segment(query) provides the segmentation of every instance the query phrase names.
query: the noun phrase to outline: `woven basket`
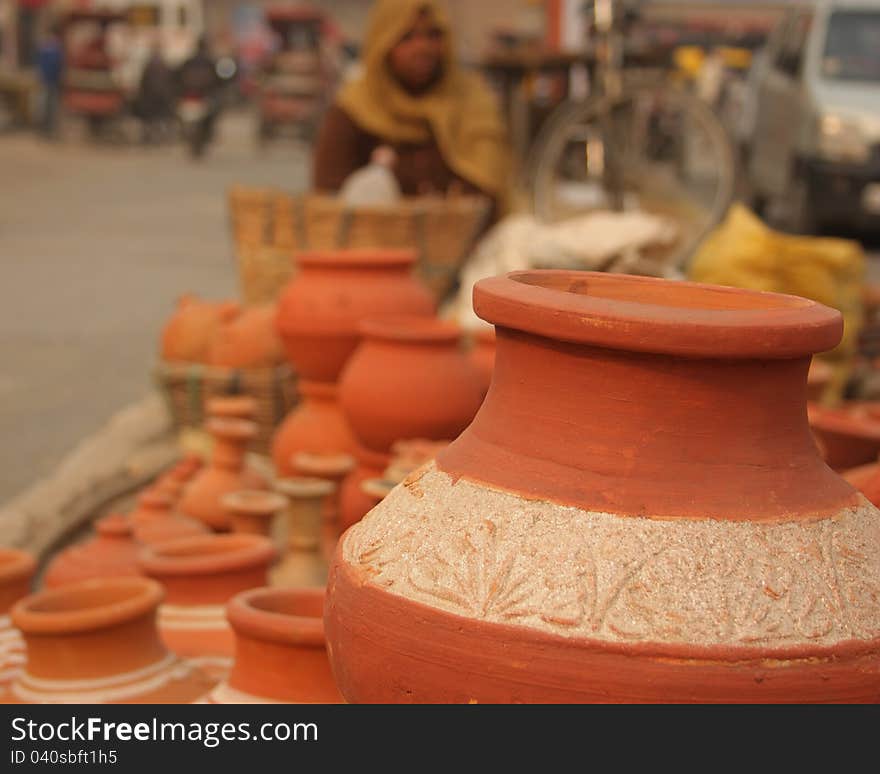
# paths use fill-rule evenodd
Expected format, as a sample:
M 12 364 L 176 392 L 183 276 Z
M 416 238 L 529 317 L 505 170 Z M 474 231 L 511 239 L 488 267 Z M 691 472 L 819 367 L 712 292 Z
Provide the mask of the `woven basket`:
M 269 451 L 274 431 L 296 403 L 296 379 L 290 366 L 283 365 L 272 368 L 238 369 L 210 367 L 197 364 L 160 362 L 156 369 L 155 378 L 166 400 L 176 429 L 201 427 L 205 420 L 205 402 L 215 396 L 242 394 L 254 398 L 257 404 L 257 412 L 254 419 L 258 426 L 258 435 L 252 447 L 254 451 L 265 453 Z
M 297 251 L 348 248 L 411 248 L 418 252 L 418 272 L 440 302 L 454 290 L 458 275 L 489 216 L 490 202 L 483 197 L 476 196 L 407 198 L 392 206 L 374 207 L 349 207 L 335 197 L 315 194 L 293 196 L 266 189 L 245 189 L 238 187 L 230 191 L 231 223 L 236 246 L 243 297 L 246 303 L 264 303 L 274 300 L 294 269 L 294 256 Z M 257 247 L 268 247 L 275 251 L 258 251 Z

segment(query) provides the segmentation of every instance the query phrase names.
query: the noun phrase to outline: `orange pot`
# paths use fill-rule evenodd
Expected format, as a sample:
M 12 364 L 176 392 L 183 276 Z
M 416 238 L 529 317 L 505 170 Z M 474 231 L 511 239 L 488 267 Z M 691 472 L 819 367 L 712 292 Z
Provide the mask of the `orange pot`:
M 208 362 L 211 366 L 234 368 L 269 368 L 284 362 L 283 348 L 275 328 L 276 308 L 274 304 L 250 307 L 243 310 L 234 318 L 224 320 L 213 339 L 208 356 Z
M 482 379 L 460 346 L 461 330 L 454 324 L 432 318 L 389 317 L 366 320 L 360 327 L 365 340 L 350 360 L 340 380 L 340 403 L 351 428 L 363 445 L 373 450 L 387 452 L 396 440 L 417 438 L 435 440 L 453 439 L 470 423 L 479 408 L 484 396 Z
M 261 482 L 248 475 L 245 465 L 245 456 L 247 445 L 257 434 L 256 424 L 245 420 L 225 419 L 210 419 L 205 426 L 214 439 L 214 447 L 210 464 L 195 477 L 185 491 L 179 503 L 179 510 L 184 515 L 199 520 L 213 529 L 224 530 L 229 528 L 228 516 L 221 503 L 221 498 L 228 493 L 259 486 Z
M 223 395 L 210 398 L 205 402 L 205 413 L 208 418 L 235 419 L 255 421 L 257 417 L 258 407 L 257 400 L 247 395 Z M 264 476 L 245 463 L 244 475 L 248 489 L 265 489 L 269 486 Z M 249 443 L 249 447 L 253 444 Z
M 181 515 L 173 509 L 174 501 L 168 494 L 152 489 L 144 492 L 139 496 L 136 507 L 129 516 L 135 541 L 139 544 L 147 545 L 183 537 L 189 537 L 207 533 L 208 529 L 203 523 Z
M 338 533 L 342 534 L 348 528 L 359 521 L 370 510 L 374 507 L 377 501 L 374 496 L 369 495 L 364 491 L 362 486 L 365 481 L 382 477 L 391 460 L 391 455 L 383 452 L 375 452 L 360 446 L 355 451 L 354 456 L 357 462 L 357 466 L 346 478 L 342 485 L 339 498 L 339 512 Z
M 294 703 L 340 703 L 342 698 L 335 685 L 327 656 L 322 616 L 324 589 L 279 589 L 261 588 L 242 593 L 232 599 L 227 608 L 227 615 L 235 636 L 235 660 L 229 679 L 211 691 L 209 702 L 221 704 Z
M 808 404 L 808 413 L 810 425 L 818 439 L 828 465 L 835 470 L 842 471 L 875 461 L 880 453 L 880 404 L 869 402 L 851 402 L 836 408 L 831 408 L 812 403 Z
M 178 300 L 177 308 L 164 327 L 161 336 L 161 358 L 167 361 L 192 362 L 203 363 L 207 362 L 213 340 L 223 323 L 233 319 L 238 315 L 241 306 L 236 302 L 219 302 L 204 301 L 192 294 L 186 294 Z
M 431 316 L 436 307 L 431 292 L 415 278 L 414 268 L 417 257 L 413 250 L 365 249 L 303 253 L 296 258 L 299 270 L 283 291 L 279 300 L 276 324 L 289 360 L 304 379 L 331 382 L 335 381 L 360 340 L 358 325 L 362 319 L 379 314 L 401 314 Z
M 25 646 L 19 631 L 13 625 L 8 613 L 15 603 L 29 594 L 32 580 L 36 567 L 36 562 L 33 556 L 24 551 L 0 548 L 0 704 L 8 699 L 7 693 L 10 684 L 19 673 L 25 661 Z
M 149 546 L 140 554 L 140 564 L 145 573 L 163 584 L 167 592 L 166 602 L 159 611 L 159 629 L 166 645 L 178 655 L 193 659 L 213 676 L 222 676 L 228 668 L 233 654 L 233 638 L 225 617 L 225 605 L 232 596 L 247 589 L 266 585 L 268 568 L 277 555 L 270 540 L 262 536 L 242 535 L 210 535 L 179 539 Z
M 140 548 L 134 537 L 132 523 L 124 514 L 110 514 L 95 523 L 95 536 L 84 543 L 72 546 L 59 553 L 48 566 L 42 582 L 48 589 L 92 579 L 137 576 L 142 574 L 136 561 Z
M 94 579 L 24 598 L 13 608 L 12 619 L 23 635 L 27 650 L 27 665 L 9 689 L 14 701 L 32 703 L 190 703 L 209 690 L 213 682 L 200 670 L 170 654 L 161 641 L 156 626 L 156 612 L 163 597 L 160 585 L 146 578 Z

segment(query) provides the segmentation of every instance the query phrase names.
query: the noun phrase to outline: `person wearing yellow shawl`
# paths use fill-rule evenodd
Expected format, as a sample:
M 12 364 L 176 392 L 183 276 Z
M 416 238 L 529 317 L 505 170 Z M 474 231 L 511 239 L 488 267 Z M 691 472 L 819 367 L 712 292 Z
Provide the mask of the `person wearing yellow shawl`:
M 449 24 L 444 10 L 436 0 L 378 0 L 371 12 L 362 55 L 363 74 L 343 86 L 324 118 L 314 155 L 313 184 L 318 191 L 337 192 L 348 175 L 369 163 L 374 149 L 389 145 L 396 152 L 395 174 L 404 195 L 451 192 L 484 193 L 496 203 L 496 212 L 506 193 L 509 154 L 506 133 L 493 93 L 477 74 L 466 71 L 455 62 Z

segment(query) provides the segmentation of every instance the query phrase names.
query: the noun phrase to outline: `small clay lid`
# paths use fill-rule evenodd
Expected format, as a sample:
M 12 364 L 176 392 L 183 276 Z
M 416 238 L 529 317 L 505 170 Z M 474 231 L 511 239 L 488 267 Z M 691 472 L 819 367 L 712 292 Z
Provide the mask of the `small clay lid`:
M 169 509 L 174 505 L 174 498 L 169 494 L 154 487 L 143 490 L 137 499 L 138 505 L 144 508 L 164 510 Z
M 558 270 L 518 271 L 478 281 L 474 289 L 474 311 L 483 319 L 499 327 L 518 330 L 556 340 L 630 351 L 717 359 L 742 358 L 777 359 L 797 358 L 832 349 L 841 339 L 844 324 L 840 312 L 813 301 L 796 296 L 695 283 L 594 272 Z
M 243 490 L 225 494 L 221 499 L 222 506 L 230 512 L 237 513 L 270 517 L 284 509 L 287 504 L 286 498 L 279 494 L 268 491 L 258 490 Z
M 276 480 L 274 485 L 277 492 L 291 499 L 309 499 L 330 496 L 338 487 L 333 482 L 323 478 L 315 477 L 289 477 Z
M 31 554 L 25 551 L 11 548 L 0 548 L 0 584 L 13 583 L 26 580 L 32 576 L 36 568 L 36 560 Z
M 206 575 L 239 571 L 267 565 L 277 556 L 274 545 L 268 538 L 250 534 L 228 534 L 185 537 L 153 544 L 142 550 L 139 562 L 144 571 L 152 577 Z
M 119 513 L 113 513 L 102 518 L 95 522 L 95 531 L 100 535 L 104 537 L 119 538 L 126 538 L 131 536 L 133 531 L 133 526 L 126 515 Z
M 320 454 L 305 452 L 300 452 L 292 456 L 291 463 L 295 468 L 311 476 L 318 477 L 336 478 L 345 477 L 355 466 L 356 462 L 353 456 L 346 454 Z
M 208 399 L 205 404 L 205 411 L 210 417 L 227 418 L 252 419 L 257 413 L 258 405 L 255 399 L 246 395 L 232 395 L 228 396 L 218 396 Z
M 377 268 L 407 267 L 415 265 L 418 257 L 416 251 L 409 249 L 385 248 L 353 248 L 347 249 L 306 251 L 297 254 L 295 261 L 300 267 L 315 268 L 327 267 L 332 268 L 360 268 L 364 269 Z
M 365 338 L 383 341 L 393 341 L 397 343 L 428 344 L 455 344 L 461 339 L 462 329 L 456 323 L 438 318 L 411 315 L 374 316 L 363 320 L 359 323 L 359 331 Z
M 227 617 L 233 629 L 242 635 L 253 639 L 295 646 L 310 646 L 322 649 L 325 645 L 323 617 L 324 588 L 257 588 L 240 593 L 231 599 L 227 607 Z
M 256 437 L 258 433 L 258 427 L 256 423 L 245 419 L 225 418 L 210 418 L 205 424 L 205 428 L 211 435 L 232 440 L 249 441 Z

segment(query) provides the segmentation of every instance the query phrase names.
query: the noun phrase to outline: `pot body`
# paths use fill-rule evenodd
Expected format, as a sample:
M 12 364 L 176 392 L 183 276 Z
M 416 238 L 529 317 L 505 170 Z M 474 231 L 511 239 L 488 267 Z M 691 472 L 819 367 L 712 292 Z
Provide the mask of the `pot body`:
M 234 319 L 222 323 L 212 341 L 208 356 L 208 364 L 217 367 L 240 368 L 267 368 L 275 366 L 283 362 L 284 354 L 282 345 L 275 328 L 276 308 L 273 304 L 243 309 Z
M 191 294 L 186 294 L 180 298 L 176 309 L 163 328 L 161 336 L 161 356 L 165 361 L 206 363 L 209 357 L 213 341 L 223 323 L 233 319 L 239 312 L 239 305 L 234 302 L 217 302 L 205 301 Z
M 369 479 L 381 478 L 391 459 L 391 455 L 380 452 L 374 452 L 360 447 L 355 450 L 354 456 L 357 461 L 357 466 L 346 478 L 341 488 L 339 502 L 339 517 L 338 530 L 340 534 L 356 523 L 376 505 L 376 499 L 365 493 L 362 489 L 362 484 Z
M 354 702 L 701 702 L 880 701 L 880 513 L 821 461 L 806 420 L 806 377 L 811 354 L 833 347 L 842 333 L 838 313 L 803 299 L 684 283 L 578 272 L 528 272 L 482 281 L 475 290 L 475 308 L 499 333 L 491 391 L 471 426 L 429 465 L 417 471 L 342 537 L 331 569 L 325 618 L 335 676 L 345 699 Z
M 416 256 L 413 252 L 396 250 L 348 250 L 305 254 L 298 256 L 299 271 L 282 292 L 278 302 L 277 327 L 289 360 L 303 379 L 334 382 L 359 342 L 358 324 L 366 317 L 378 314 L 407 314 L 429 316 L 434 313 L 435 305 L 431 292 L 417 280 L 413 272 Z
M 375 451 L 388 452 L 396 441 L 403 439 L 445 440 L 455 438 L 472 420 L 482 401 L 484 393 L 481 377 L 460 347 L 460 331 L 449 323 L 436 320 L 420 320 L 416 318 L 374 318 L 362 324 L 364 339 L 344 370 L 340 383 L 340 402 L 347 420 L 362 445 Z
M 818 438 L 826 460 L 829 466 L 838 471 L 842 471 L 875 461 L 880 453 L 880 413 L 877 402 L 854 402 L 838 408 L 830 408 L 810 403 L 809 408 L 810 424 Z

